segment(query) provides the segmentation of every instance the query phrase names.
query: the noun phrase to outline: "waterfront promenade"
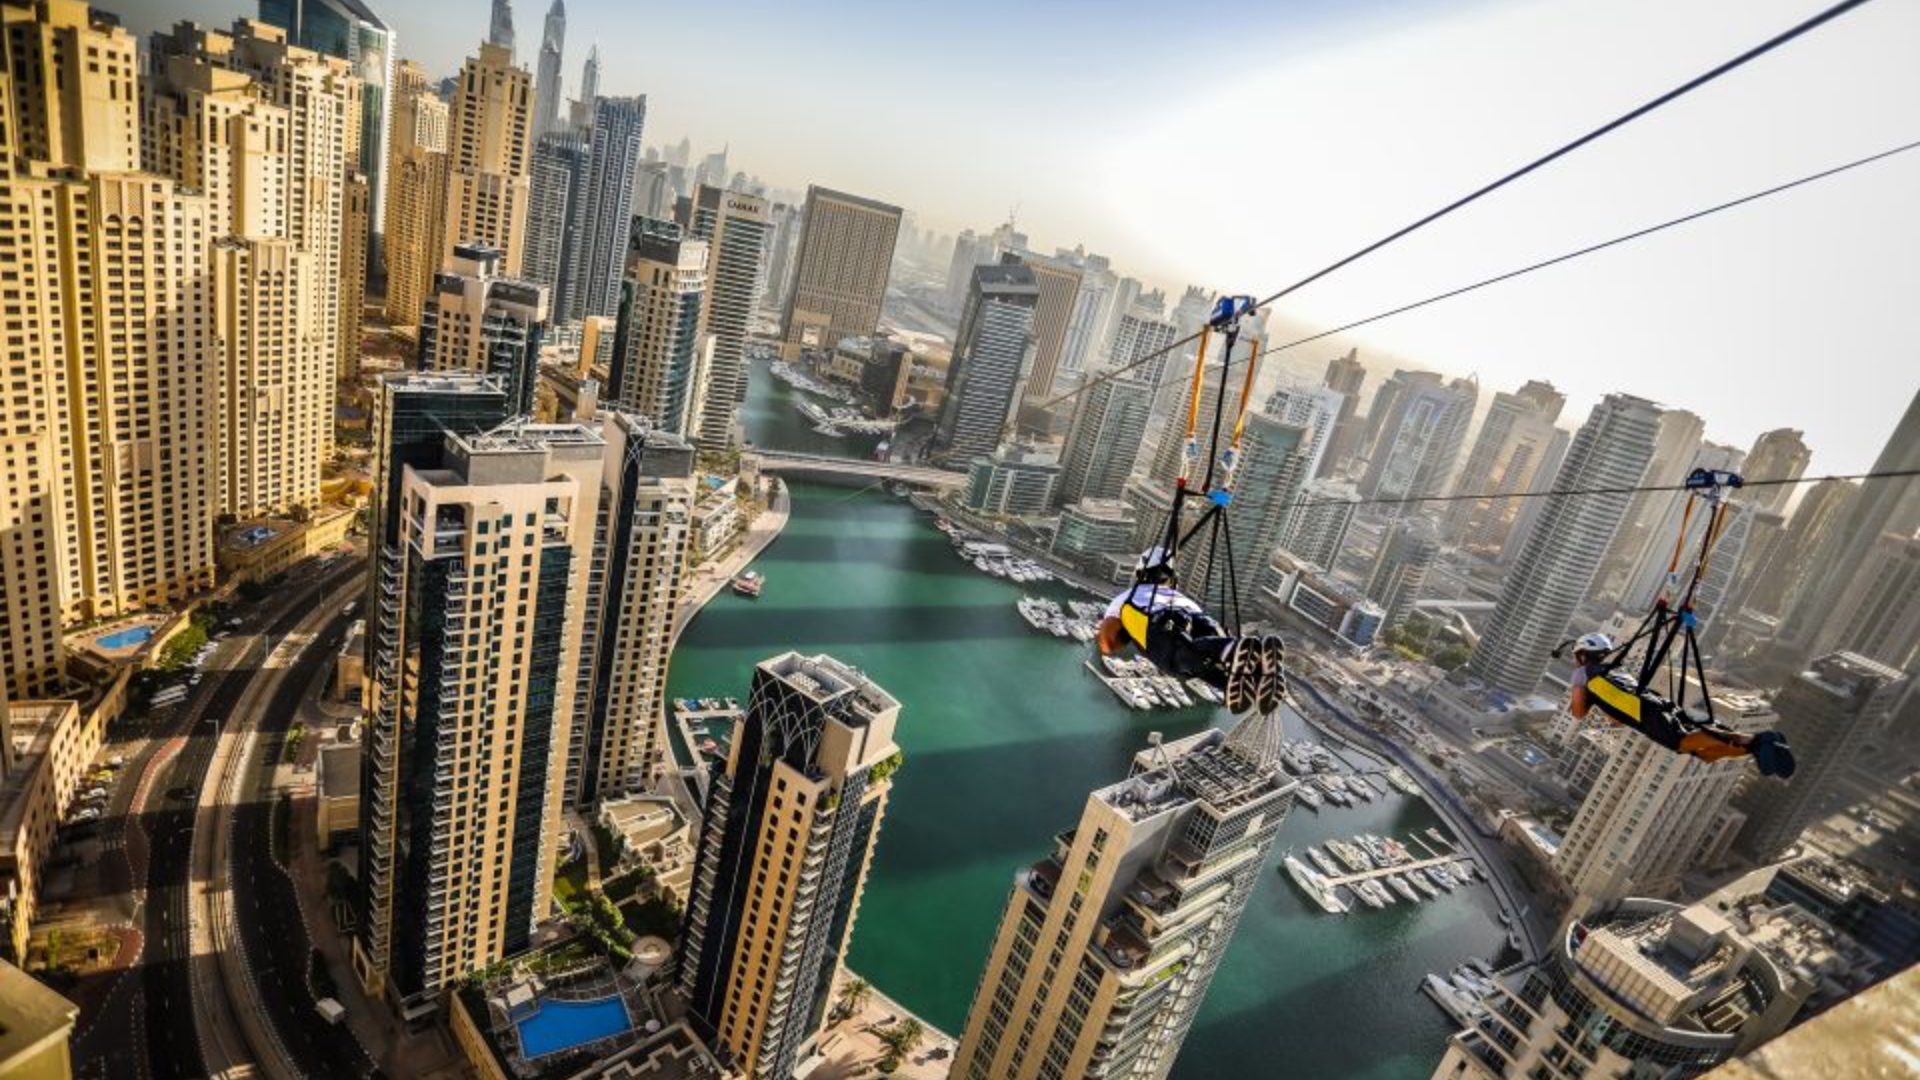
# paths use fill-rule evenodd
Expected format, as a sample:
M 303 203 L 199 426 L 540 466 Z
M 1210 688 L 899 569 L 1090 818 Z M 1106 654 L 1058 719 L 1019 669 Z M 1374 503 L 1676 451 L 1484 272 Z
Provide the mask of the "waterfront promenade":
M 739 542 L 726 557 L 716 563 L 705 563 L 695 569 L 682 602 L 676 615 L 671 637 L 674 644 L 693 617 L 755 559 L 785 528 L 791 513 L 790 495 L 786 484 L 782 482 L 767 508 L 757 515 Z

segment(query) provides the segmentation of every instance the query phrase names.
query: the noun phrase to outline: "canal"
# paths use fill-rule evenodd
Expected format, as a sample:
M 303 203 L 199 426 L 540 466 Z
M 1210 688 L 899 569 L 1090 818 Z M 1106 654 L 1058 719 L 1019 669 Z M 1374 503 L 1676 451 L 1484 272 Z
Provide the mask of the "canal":
M 675 651 L 669 683 L 671 696 L 744 695 L 753 663 L 789 649 L 829 653 L 863 669 L 904 705 L 898 739 L 905 752 L 856 929 L 850 963 L 890 996 L 957 1036 L 1015 870 L 1049 851 L 1051 834 L 1076 823 L 1088 791 L 1118 779 L 1153 729 L 1173 738 L 1232 718 L 1205 708 L 1146 714 L 1125 709 L 1084 667 L 1086 648 L 1032 632 L 1013 608 L 1024 587 L 976 572 L 909 504 L 879 492 L 799 484 L 788 529 L 754 564 L 768 579 L 758 601 L 722 594 L 692 621 Z M 1490 891 L 1482 884 L 1423 903 L 1333 917 L 1318 912 L 1277 868 L 1284 850 L 1364 832 L 1402 836 L 1442 824 L 1423 802 L 1394 793 L 1353 809 L 1294 810 L 1180 1059 L 1174 1077 L 1352 1077 L 1410 1080 L 1429 1076 L 1452 1026 L 1416 987 L 1422 975 L 1497 952 L 1505 937 Z M 790 391 L 756 369 L 747 415 L 757 443 L 818 452 L 816 437 L 785 399 Z M 1296 738 L 1312 734 L 1296 716 L 1288 721 Z

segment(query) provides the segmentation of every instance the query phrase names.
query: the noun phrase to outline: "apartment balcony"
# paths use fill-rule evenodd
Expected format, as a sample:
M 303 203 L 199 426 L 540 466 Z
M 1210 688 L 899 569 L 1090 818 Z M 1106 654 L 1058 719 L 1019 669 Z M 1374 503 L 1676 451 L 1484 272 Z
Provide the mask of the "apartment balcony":
M 1057 890 L 1062 872 L 1061 864 L 1050 857 L 1039 861 L 1028 867 L 1022 876 L 1022 880 L 1031 892 L 1044 902 L 1050 901 Z
M 1124 920 L 1110 919 L 1095 934 L 1095 939 L 1102 952 L 1115 967 L 1122 971 L 1130 971 L 1145 963 L 1151 954 L 1151 945 L 1139 930 Z

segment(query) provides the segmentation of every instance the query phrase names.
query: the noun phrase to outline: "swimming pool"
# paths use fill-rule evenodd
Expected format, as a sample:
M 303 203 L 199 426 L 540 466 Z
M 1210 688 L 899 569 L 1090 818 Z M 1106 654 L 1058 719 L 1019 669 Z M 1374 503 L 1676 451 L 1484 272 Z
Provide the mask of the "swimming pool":
M 543 1000 L 534 1014 L 516 1022 L 524 1058 L 532 1060 L 620 1034 L 633 1026 L 619 995 L 587 1001 L 561 1001 Z
M 154 629 L 146 624 L 122 629 L 108 634 L 102 635 L 95 639 L 95 645 L 106 650 L 118 650 L 144 644 L 154 636 Z

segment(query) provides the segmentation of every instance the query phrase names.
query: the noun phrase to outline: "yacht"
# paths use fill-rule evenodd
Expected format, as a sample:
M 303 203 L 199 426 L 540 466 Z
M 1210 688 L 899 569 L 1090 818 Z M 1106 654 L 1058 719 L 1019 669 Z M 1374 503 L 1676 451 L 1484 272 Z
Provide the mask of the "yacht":
M 1414 886 L 1431 898 L 1440 896 L 1440 890 L 1429 877 L 1428 874 L 1417 868 L 1406 871 L 1406 876 Z
M 1283 860 L 1284 868 L 1298 886 L 1326 912 L 1332 914 L 1344 914 L 1349 910 L 1348 905 L 1335 896 L 1332 890 L 1328 888 L 1323 878 L 1294 855 L 1288 854 Z
M 1318 847 L 1308 846 L 1307 855 L 1325 876 L 1332 877 L 1342 876 L 1342 872 L 1333 859 Z
M 1426 874 L 1439 886 L 1449 891 L 1455 886 L 1456 881 L 1443 865 L 1435 865 L 1427 868 Z
M 751 598 L 756 598 L 761 595 L 765 580 L 763 575 L 756 571 L 750 570 L 732 579 L 731 588 L 735 594 Z
M 1295 797 L 1310 809 L 1318 812 L 1323 803 L 1322 796 L 1309 785 L 1299 784 L 1294 787 Z
M 1207 703 L 1217 705 L 1223 703 L 1224 699 L 1222 694 L 1211 685 L 1198 678 L 1191 678 L 1186 681 L 1187 689 L 1194 695 Z
M 1386 880 L 1396 893 L 1409 902 L 1418 902 L 1420 898 L 1412 885 L 1400 874 L 1387 875 Z
M 1393 766 L 1388 771 L 1388 779 L 1390 783 L 1404 793 L 1410 795 L 1421 795 L 1421 790 L 1419 786 L 1405 770 L 1398 766 Z
M 1384 908 L 1390 901 L 1379 888 L 1376 882 L 1370 881 L 1363 881 L 1355 884 L 1353 890 L 1365 904 L 1376 910 Z

